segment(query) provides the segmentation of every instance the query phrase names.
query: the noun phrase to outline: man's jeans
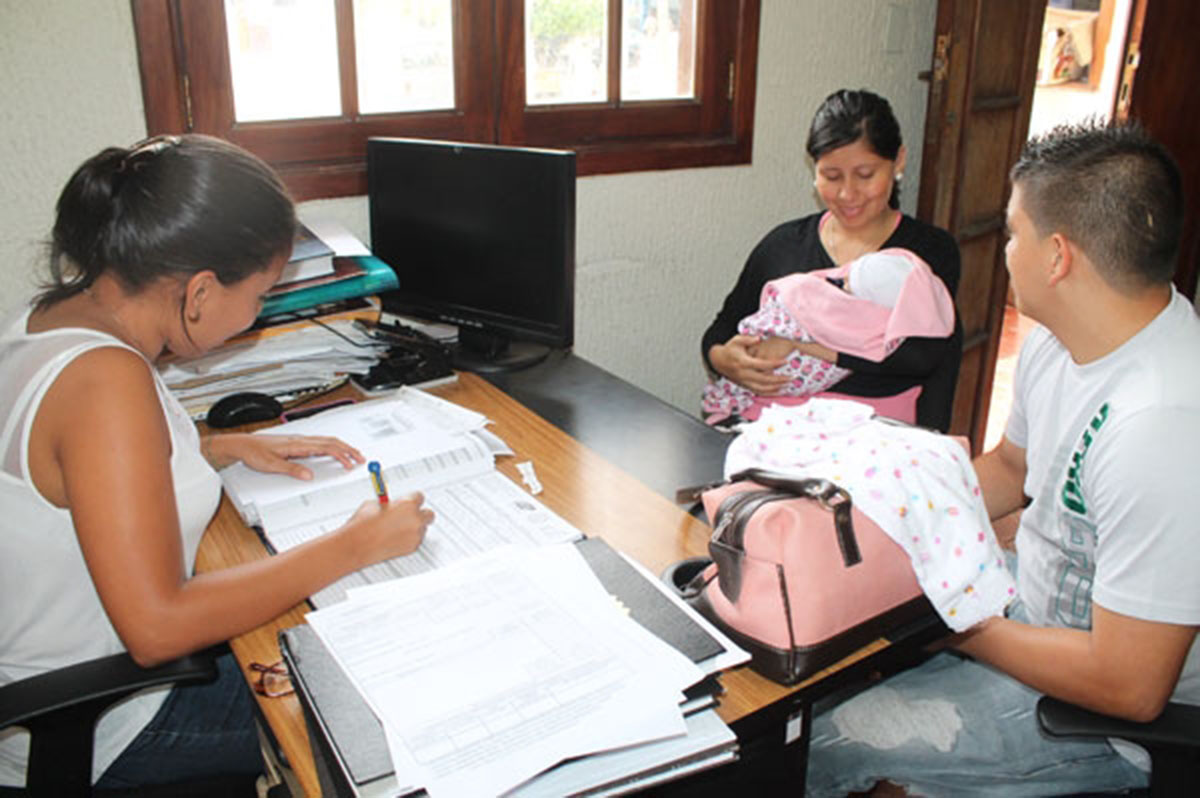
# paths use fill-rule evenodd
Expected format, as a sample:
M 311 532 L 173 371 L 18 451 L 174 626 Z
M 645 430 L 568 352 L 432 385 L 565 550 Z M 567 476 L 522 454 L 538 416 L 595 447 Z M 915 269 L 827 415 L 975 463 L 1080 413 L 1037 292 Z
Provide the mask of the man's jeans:
M 847 792 L 865 790 L 882 778 L 906 786 L 912 795 L 964 798 L 972 796 L 1048 796 L 1145 787 L 1149 777 L 1103 741 L 1070 741 L 1048 738 L 1040 732 L 1035 712 L 1040 693 L 989 667 L 949 652 L 941 652 L 922 665 L 895 676 L 814 718 L 808 768 L 807 793 L 808 797 L 845 796 Z M 1008 614 L 1019 619 L 1024 616 L 1018 603 Z

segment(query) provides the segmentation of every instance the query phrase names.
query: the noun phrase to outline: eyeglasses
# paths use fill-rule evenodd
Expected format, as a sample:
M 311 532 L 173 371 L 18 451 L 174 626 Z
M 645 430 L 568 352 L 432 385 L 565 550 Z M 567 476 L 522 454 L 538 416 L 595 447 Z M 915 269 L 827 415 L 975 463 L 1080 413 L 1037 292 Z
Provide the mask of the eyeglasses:
M 257 662 L 250 663 L 249 668 L 258 673 L 258 677 L 253 683 L 254 692 L 267 697 L 279 697 L 291 694 L 294 690 L 286 664 L 281 660 L 273 664 L 267 665 Z

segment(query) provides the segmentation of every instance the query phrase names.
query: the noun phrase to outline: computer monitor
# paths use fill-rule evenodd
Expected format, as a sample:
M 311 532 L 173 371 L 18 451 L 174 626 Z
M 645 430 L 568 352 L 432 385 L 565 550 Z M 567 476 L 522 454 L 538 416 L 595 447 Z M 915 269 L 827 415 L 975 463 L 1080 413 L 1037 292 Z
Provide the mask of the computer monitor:
M 479 371 L 516 369 L 537 363 L 552 350 L 573 346 L 575 251 L 575 157 L 573 152 L 455 142 L 373 137 L 366 144 L 371 251 L 396 271 L 400 287 L 383 295 L 384 311 L 455 325 L 459 328 L 458 366 Z

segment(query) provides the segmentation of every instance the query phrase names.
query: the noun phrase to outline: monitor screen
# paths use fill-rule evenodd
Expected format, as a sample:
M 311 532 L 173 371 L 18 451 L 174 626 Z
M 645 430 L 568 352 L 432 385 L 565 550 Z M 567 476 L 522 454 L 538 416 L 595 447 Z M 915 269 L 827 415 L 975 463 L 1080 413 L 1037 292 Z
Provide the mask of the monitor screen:
M 502 363 L 574 344 L 575 157 L 573 152 L 425 140 L 373 138 L 367 144 L 368 193 L 372 252 L 397 272 L 399 287 L 383 296 L 385 311 L 457 325 L 463 354 Z

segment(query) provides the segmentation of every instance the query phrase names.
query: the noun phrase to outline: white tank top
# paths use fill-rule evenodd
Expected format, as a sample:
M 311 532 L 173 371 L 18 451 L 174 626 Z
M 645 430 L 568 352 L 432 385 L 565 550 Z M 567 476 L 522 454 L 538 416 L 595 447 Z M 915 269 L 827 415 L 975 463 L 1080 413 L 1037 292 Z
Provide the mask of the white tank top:
M 79 355 L 96 348 L 114 346 L 136 351 L 108 334 L 81 328 L 61 329 L 32 334 L 27 332 L 28 307 L 10 315 L 0 327 L 0 671 L 0 685 L 82 661 L 125 651 L 102 606 L 78 544 L 69 511 L 52 505 L 36 490 L 28 474 L 29 433 L 42 399 L 63 369 Z M 191 573 L 200 540 L 217 507 L 221 488 L 219 477 L 202 456 L 196 428 L 149 363 L 169 430 L 172 452 L 170 461 L 187 573 Z M 92 779 L 98 778 L 155 714 L 165 698 L 168 687 L 137 694 L 106 713 L 97 724 Z M 0 785 L 23 785 L 29 738 L 23 730 L 11 729 L 0 732 Z

